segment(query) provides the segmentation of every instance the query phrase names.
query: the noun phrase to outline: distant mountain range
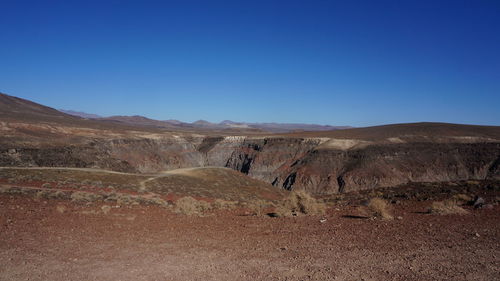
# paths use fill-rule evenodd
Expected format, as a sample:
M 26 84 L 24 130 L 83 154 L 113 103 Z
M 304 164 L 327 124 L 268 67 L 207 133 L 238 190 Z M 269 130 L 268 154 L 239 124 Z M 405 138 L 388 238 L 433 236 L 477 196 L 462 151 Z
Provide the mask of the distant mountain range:
M 189 128 L 212 129 L 222 130 L 229 129 L 240 129 L 257 130 L 275 133 L 282 133 L 298 131 L 326 131 L 350 128 L 350 126 L 336 126 L 311 124 L 291 123 L 256 123 L 236 122 L 229 120 L 225 120 L 219 123 L 214 123 L 203 120 L 200 120 L 190 123 L 177 120 L 156 120 L 137 115 L 131 116 L 116 116 L 104 117 L 94 114 L 77 111 L 60 109 L 61 112 L 83 118 L 122 123 L 127 125 L 142 126 L 173 129 L 174 128 Z
M 67 110 L 59 109 L 59 111 L 67 114 L 84 118 L 89 119 L 94 119 L 101 118 L 103 117 L 95 114 L 91 114 L 83 112 L 75 111 L 71 110 Z

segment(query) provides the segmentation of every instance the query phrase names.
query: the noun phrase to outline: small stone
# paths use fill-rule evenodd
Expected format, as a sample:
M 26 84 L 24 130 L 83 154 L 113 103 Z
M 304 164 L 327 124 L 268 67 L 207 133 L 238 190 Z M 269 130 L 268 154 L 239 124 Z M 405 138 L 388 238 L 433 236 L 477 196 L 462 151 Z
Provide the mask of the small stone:
M 480 234 L 476 232 L 475 235 L 476 237 L 480 237 Z
M 401 216 L 397 216 L 396 219 L 401 220 L 404 218 Z
M 482 197 L 476 196 L 475 201 L 474 199 L 473 207 L 477 209 L 478 208 L 482 208 L 485 203 L 485 201 Z

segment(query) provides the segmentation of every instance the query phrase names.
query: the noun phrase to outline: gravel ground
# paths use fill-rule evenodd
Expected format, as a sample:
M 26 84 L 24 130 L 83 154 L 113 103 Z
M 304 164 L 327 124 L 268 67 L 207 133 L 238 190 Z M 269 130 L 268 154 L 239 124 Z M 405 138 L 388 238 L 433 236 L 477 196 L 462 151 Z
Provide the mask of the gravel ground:
M 315 216 L 286 218 L 244 216 L 241 210 L 225 211 L 204 217 L 190 217 L 171 213 L 162 207 L 140 206 L 113 208 L 105 214 L 100 205 L 78 205 L 69 201 L 51 200 L 36 200 L 22 196 L 0 195 L 0 280 L 256 280 L 500 280 L 500 206 L 472 211 L 465 215 L 440 215 L 423 213 L 431 202 L 408 201 L 394 206 L 393 213 L 398 219 L 388 221 L 356 218 L 357 209 L 349 205 L 331 209 L 324 217 Z

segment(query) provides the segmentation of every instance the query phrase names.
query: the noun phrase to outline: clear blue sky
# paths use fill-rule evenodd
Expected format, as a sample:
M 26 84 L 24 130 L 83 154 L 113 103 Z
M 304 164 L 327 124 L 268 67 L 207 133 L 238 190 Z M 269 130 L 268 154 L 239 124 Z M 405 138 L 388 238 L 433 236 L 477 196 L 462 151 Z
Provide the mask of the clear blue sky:
M 42 1 L 0 0 L 0 91 L 57 108 L 78 110 L 103 115 L 143 115 L 154 119 L 206 120 L 217 122 L 225 119 L 256 122 L 273 121 L 362 126 L 390 123 L 433 121 L 500 125 L 500 0 L 442 1 L 437 0 L 401 1 L 290 1 L 253 0 L 243 1 Z

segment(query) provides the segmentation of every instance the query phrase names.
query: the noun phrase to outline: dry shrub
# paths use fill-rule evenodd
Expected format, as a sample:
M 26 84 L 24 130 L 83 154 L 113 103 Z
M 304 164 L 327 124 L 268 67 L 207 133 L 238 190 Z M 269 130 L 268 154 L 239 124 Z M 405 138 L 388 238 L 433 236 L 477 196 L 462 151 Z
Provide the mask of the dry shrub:
M 201 215 L 205 212 L 211 209 L 211 205 L 207 202 L 194 199 L 193 197 L 187 196 L 188 197 L 183 197 L 177 200 L 175 203 L 174 211 L 177 213 L 187 215 Z
M 4 193 L 12 195 L 19 195 L 28 194 L 30 190 L 19 187 L 4 187 L 0 189 L 1 194 L 2 193 Z
M 53 192 L 48 192 L 47 197 L 49 199 L 65 199 L 67 196 L 65 192 L 63 191 L 51 191 Z
M 113 192 L 105 195 L 104 201 L 107 202 L 115 202 L 120 205 L 127 205 L 134 204 L 138 204 L 137 200 L 132 195 L 117 193 Z
M 42 199 L 67 199 L 69 195 L 63 191 L 57 191 L 45 190 L 41 190 L 35 193 L 34 197 L 37 200 L 44 198 Z
M 110 193 L 106 193 L 104 196 L 104 202 L 115 202 L 120 205 L 130 205 L 147 204 L 165 206 L 169 206 L 168 202 L 158 197 L 155 197 L 149 198 L 133 195 L 126 194 L 120 193 L 112 192 Z
M 119 196 L 119 194 L 115 192 L 110 192 L 112 193 L 106 193 L 104 197 L 104 202 L 116 202 L 118 200 Z
M 103 205 L 102 207 L 101 205 L 101 209 L 104 214 L 108 214 L 111 210 L 112 209 L 111 206 L 107 205 Z
M 433 202 L 431 206 L 428 211 L 431 213 L 439 214 L 443 215 L 452 214 L 464 214 L 468 213 L 466 210 L 462 208 L 458 205 L 457 200 L 451 199 L 447 199 L 449 200 L 439 201 Z
M 61 213 L 65 213 L 66 211 L 66 207 L 63 205 L 57 205 L 56 208 L 57 212 Z
M 215 209 L 221 210 L 228 209 L 234 209 L 238 203 L 239 202 L 233 201 L 228 201 L 221 199 L 217 199 L 212 203 L 212 207 Z
M 475 180 L 469 180 L 465 182 L 469 185 L 479 185 L 480 183 L 479 181 Z
M 155 205 L 163 206 L 167 206 L 169 205 L 167 201 L 158 197 L 152 197 L 154 198 L 149 198 L 144 200 L 145 203 Z
M 466 194 L 457 194 L 452 197 L 453 200 L 456 200 L 457 204 L 465 204 L 470 202 L 474 199 L 472 197 Z
M 138 205 L 139 203 L 134 196 L 122 194 L 119 194 L 117 198 L 116 203 L 120 205 Z
M 34 196 L 35 200 L 38 200 L 43 198 L 47 198 L 47 194 L 50 192 L 47 191 L 38 191 Z
M 271 205 L 272 207 L 272 203 L 269 202 L 261 199 L 256 199 L 246 203 L 245 206 L 251 211 L 253 215 L 260 216 L 264 214 L 265 213 L 265 209 L 270 207 Z
M 88 179 L 85 179 L 80 182 L 82 185 L 91 185 L 92 183 L 92 181 Z
M 390 213 L 388 204 L 384 199 L 380 198 L 373 198 L 369 201 L 368 206 L 368 208 L 371 212 L 373 217 L 376 217 L 389 220 L 389 219 L 393 219 L 393 217 Z
M 319 202 L 304 190 L 295 190 L 290 193 L 288 197 L 283 200 L 276 208 L 276 214 L 279 216 L 296 216 L 300 214 L 315 215 L 324 214 L 326 210 L 326 204 Z
M 78 192 L 73 192 L 71 195 L 71 199 L 72 201 L 81 202 L 94 202 L 100 200 L 104 199 L 103 198 L 101 195 L 88 192 L 76 191 Z

